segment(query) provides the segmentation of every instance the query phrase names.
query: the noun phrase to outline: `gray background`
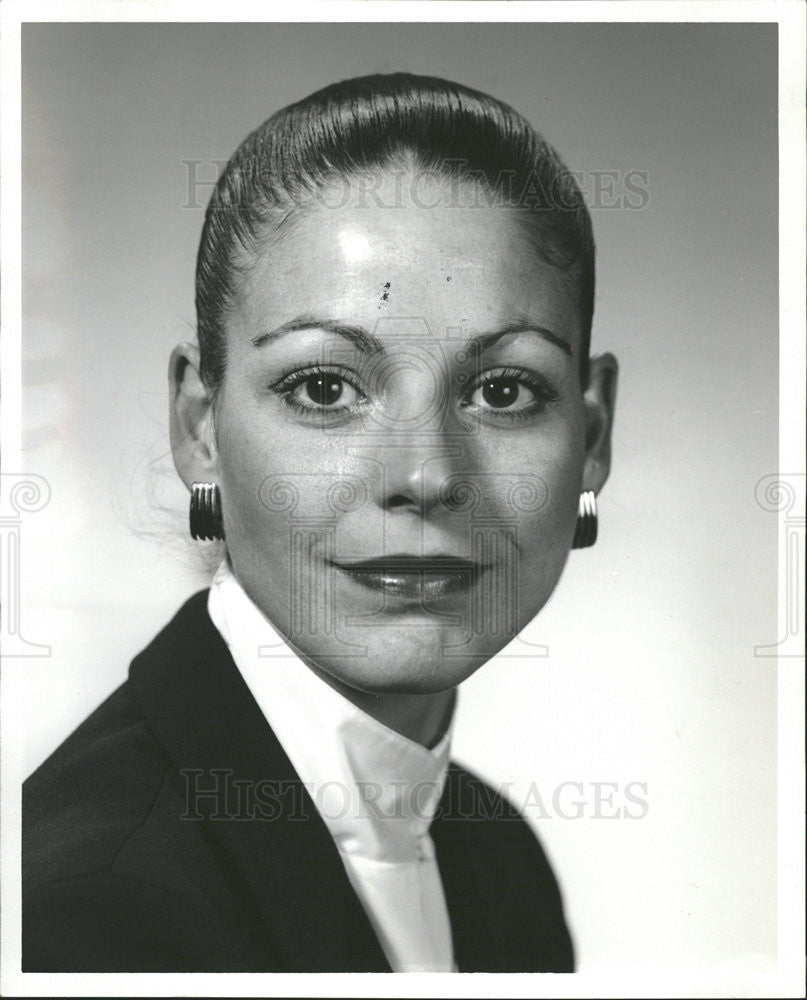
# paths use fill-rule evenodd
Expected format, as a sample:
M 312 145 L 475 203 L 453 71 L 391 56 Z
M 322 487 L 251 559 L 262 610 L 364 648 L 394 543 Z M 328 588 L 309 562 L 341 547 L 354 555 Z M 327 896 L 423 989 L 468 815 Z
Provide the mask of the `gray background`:
M 208 186 L 189 188 L 187 161 L 198 160 L 197 178 L 210 180 L 244 135 L 277 108 L 341 77 L 401 69 L 445 76 L 495 94 L 524 113 L 583 177 L 592 204 L 595 171 L 647 171 L 648 203 L 639 210 L 591 205 L 599 254 L 593 350 L 613 350 L 622 362 L 611 479 L 601 498 L 601 538 L 593 550 L 573 553 L 557 594 L 527 632 L 463 686 L 455 754 L 524 804 L 559 873 L 583 969 L 644 964 L 761 969 L 776 955 L 776 661 L 754 656 L 754 646 L 777 641 L 777 517 L 757 506 L 754 487 L 777 463 L 777 127 L 776 26 L 554 24 L 43 25 L 23 27 L 25 449 L 27 468 L 48 478 L 53 499 L 25 524 L 22 575 L 25 637 L 51 646 L 51 657 L 25 660 L 27 769 L 35 767 L 124 676 L 129 662 L 187 595 L 206 583 L 204 567 L 184 541 L 186 496 L 174 480 L 168 455 L 165 374 L 170 348 L 193 331 L 193 266 Z M 595 818 L 594 782 L 618 785 L 604 815 L 625 804 L 625 784 L 646 782 L 647 815 L 638 820 Z M 566 785 L 559 802 L 568 815 L 583 801 L 582 817 L 567 820 L 552 805 L 553 794 L 565 781 L 582 783 L 582 795 Z

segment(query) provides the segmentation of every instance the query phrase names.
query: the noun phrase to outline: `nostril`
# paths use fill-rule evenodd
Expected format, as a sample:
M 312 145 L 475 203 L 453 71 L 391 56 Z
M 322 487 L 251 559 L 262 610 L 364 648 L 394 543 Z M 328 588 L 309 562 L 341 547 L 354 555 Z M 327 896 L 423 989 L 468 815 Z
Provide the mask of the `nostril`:
M 399 447 L 381 463 L 381 474 L 377 480 L 376 503 L 386 510 L 412 510 L 424 514 L 441 505 L 441 499 L 446 480 L 451 478 L 450 460 L 455 456 L 455 449 L 442 447 L 438 450 L 433 441 L 417 443 Z
M 407 496 L 403 494 L 395 494 L 387 499 L 386 505 L 387 509 L 395 509 L 403 507 L 419 507 L 420 505 L 418 499 L 413 496 Z

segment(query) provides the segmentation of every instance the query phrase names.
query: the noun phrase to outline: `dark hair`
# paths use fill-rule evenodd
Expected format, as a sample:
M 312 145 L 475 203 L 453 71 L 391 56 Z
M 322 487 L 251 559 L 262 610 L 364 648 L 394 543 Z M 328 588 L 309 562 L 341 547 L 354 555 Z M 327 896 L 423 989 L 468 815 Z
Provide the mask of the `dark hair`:
M 397 163 L 456 180 L 472 181 L 483 186 L 487 203 L 500 203 L 514 209 L 534 248 L 548 263 L 562 270 L 581 311 L 583 331 L 580 359 L 580 380 L 586 385 L 594 290 L 594 247 L 590 217 L 577 183 L 554 151 L 520 114 L 497 99 L 458 84 L 437 78 L 400 73 L 361 77 L 333 84 L 274 114 L 243 141 L 222 172 L 208 206 L 197 259 L 196 282 L 197 331 L 200 345 L 202 379 L 213 392 L 220 387 L 226 364 L 224 320 L 234 289 L 233 278 L 269 225 L 277 229 L 312 200 L 311 195 L 336 178 L 358 178 L 369 170 Z

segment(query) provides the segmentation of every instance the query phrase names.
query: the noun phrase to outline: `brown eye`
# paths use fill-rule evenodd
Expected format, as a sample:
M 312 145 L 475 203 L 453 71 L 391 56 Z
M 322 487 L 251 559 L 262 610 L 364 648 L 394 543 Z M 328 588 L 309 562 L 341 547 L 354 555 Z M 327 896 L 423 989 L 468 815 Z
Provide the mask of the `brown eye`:
M 303 384 L 306 393 L 311 401 L 319 405 L 326 406 L 336 403 L 343 394 L 344 382 L 340 377 L 328 374 L 311 375 Z
M 557 389 L 541 374 L 529 369 L 511 366 L 486 371 L 463 395 L 462 408 L 470 412 L 493 419 L 498 414 L 502 420 L 525 420 L 542 413 L 546 406 L 560 398 Z
M 499 411 L 520 412 L 528 409 L 537 403 L 536 393 L 525 383 L 524 376 L 504 375 L 487 376 L 477 385 L 470 400 L 471 407 L 483 412 Z
M 275 389 L 289 404 L 311 412 L 318 412 L 328 411 L 339 412 L 353 408 L 364 399 L 362 395 L 349 379 L 338 372 L 317 368 L 293 373 L 282 381 Z
M 485 380 L 481 387 L 483 400 L 490 406 L 499 409 L 512 406 L 519 398 L 521 388 L 516 378 L 491 378 Z

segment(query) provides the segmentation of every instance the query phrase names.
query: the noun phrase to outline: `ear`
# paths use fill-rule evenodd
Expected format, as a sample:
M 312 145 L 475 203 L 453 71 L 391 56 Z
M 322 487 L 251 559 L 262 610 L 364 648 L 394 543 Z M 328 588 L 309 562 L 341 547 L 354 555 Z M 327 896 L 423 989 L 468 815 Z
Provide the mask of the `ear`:
M 586 453 L 583 476 L 582 489 L 599 493 L 608 478 L 611 460 L 611 434 L 614 417 L 618 372 L 618 362 L 612 354 L 607 353 L 591 359 L 589 369 L 589 384 L 583 395 L 585 411 L 586 431 Z
M 218 467 L 213 414 L 212 397 L 202 381 L 200 374 L 199 349 L 195 344 L 181 343 L 173 350 L 169 364 L 170 420 L 170 437 L 175 467 L 189 490 L 194 482 L 218 482 Z

